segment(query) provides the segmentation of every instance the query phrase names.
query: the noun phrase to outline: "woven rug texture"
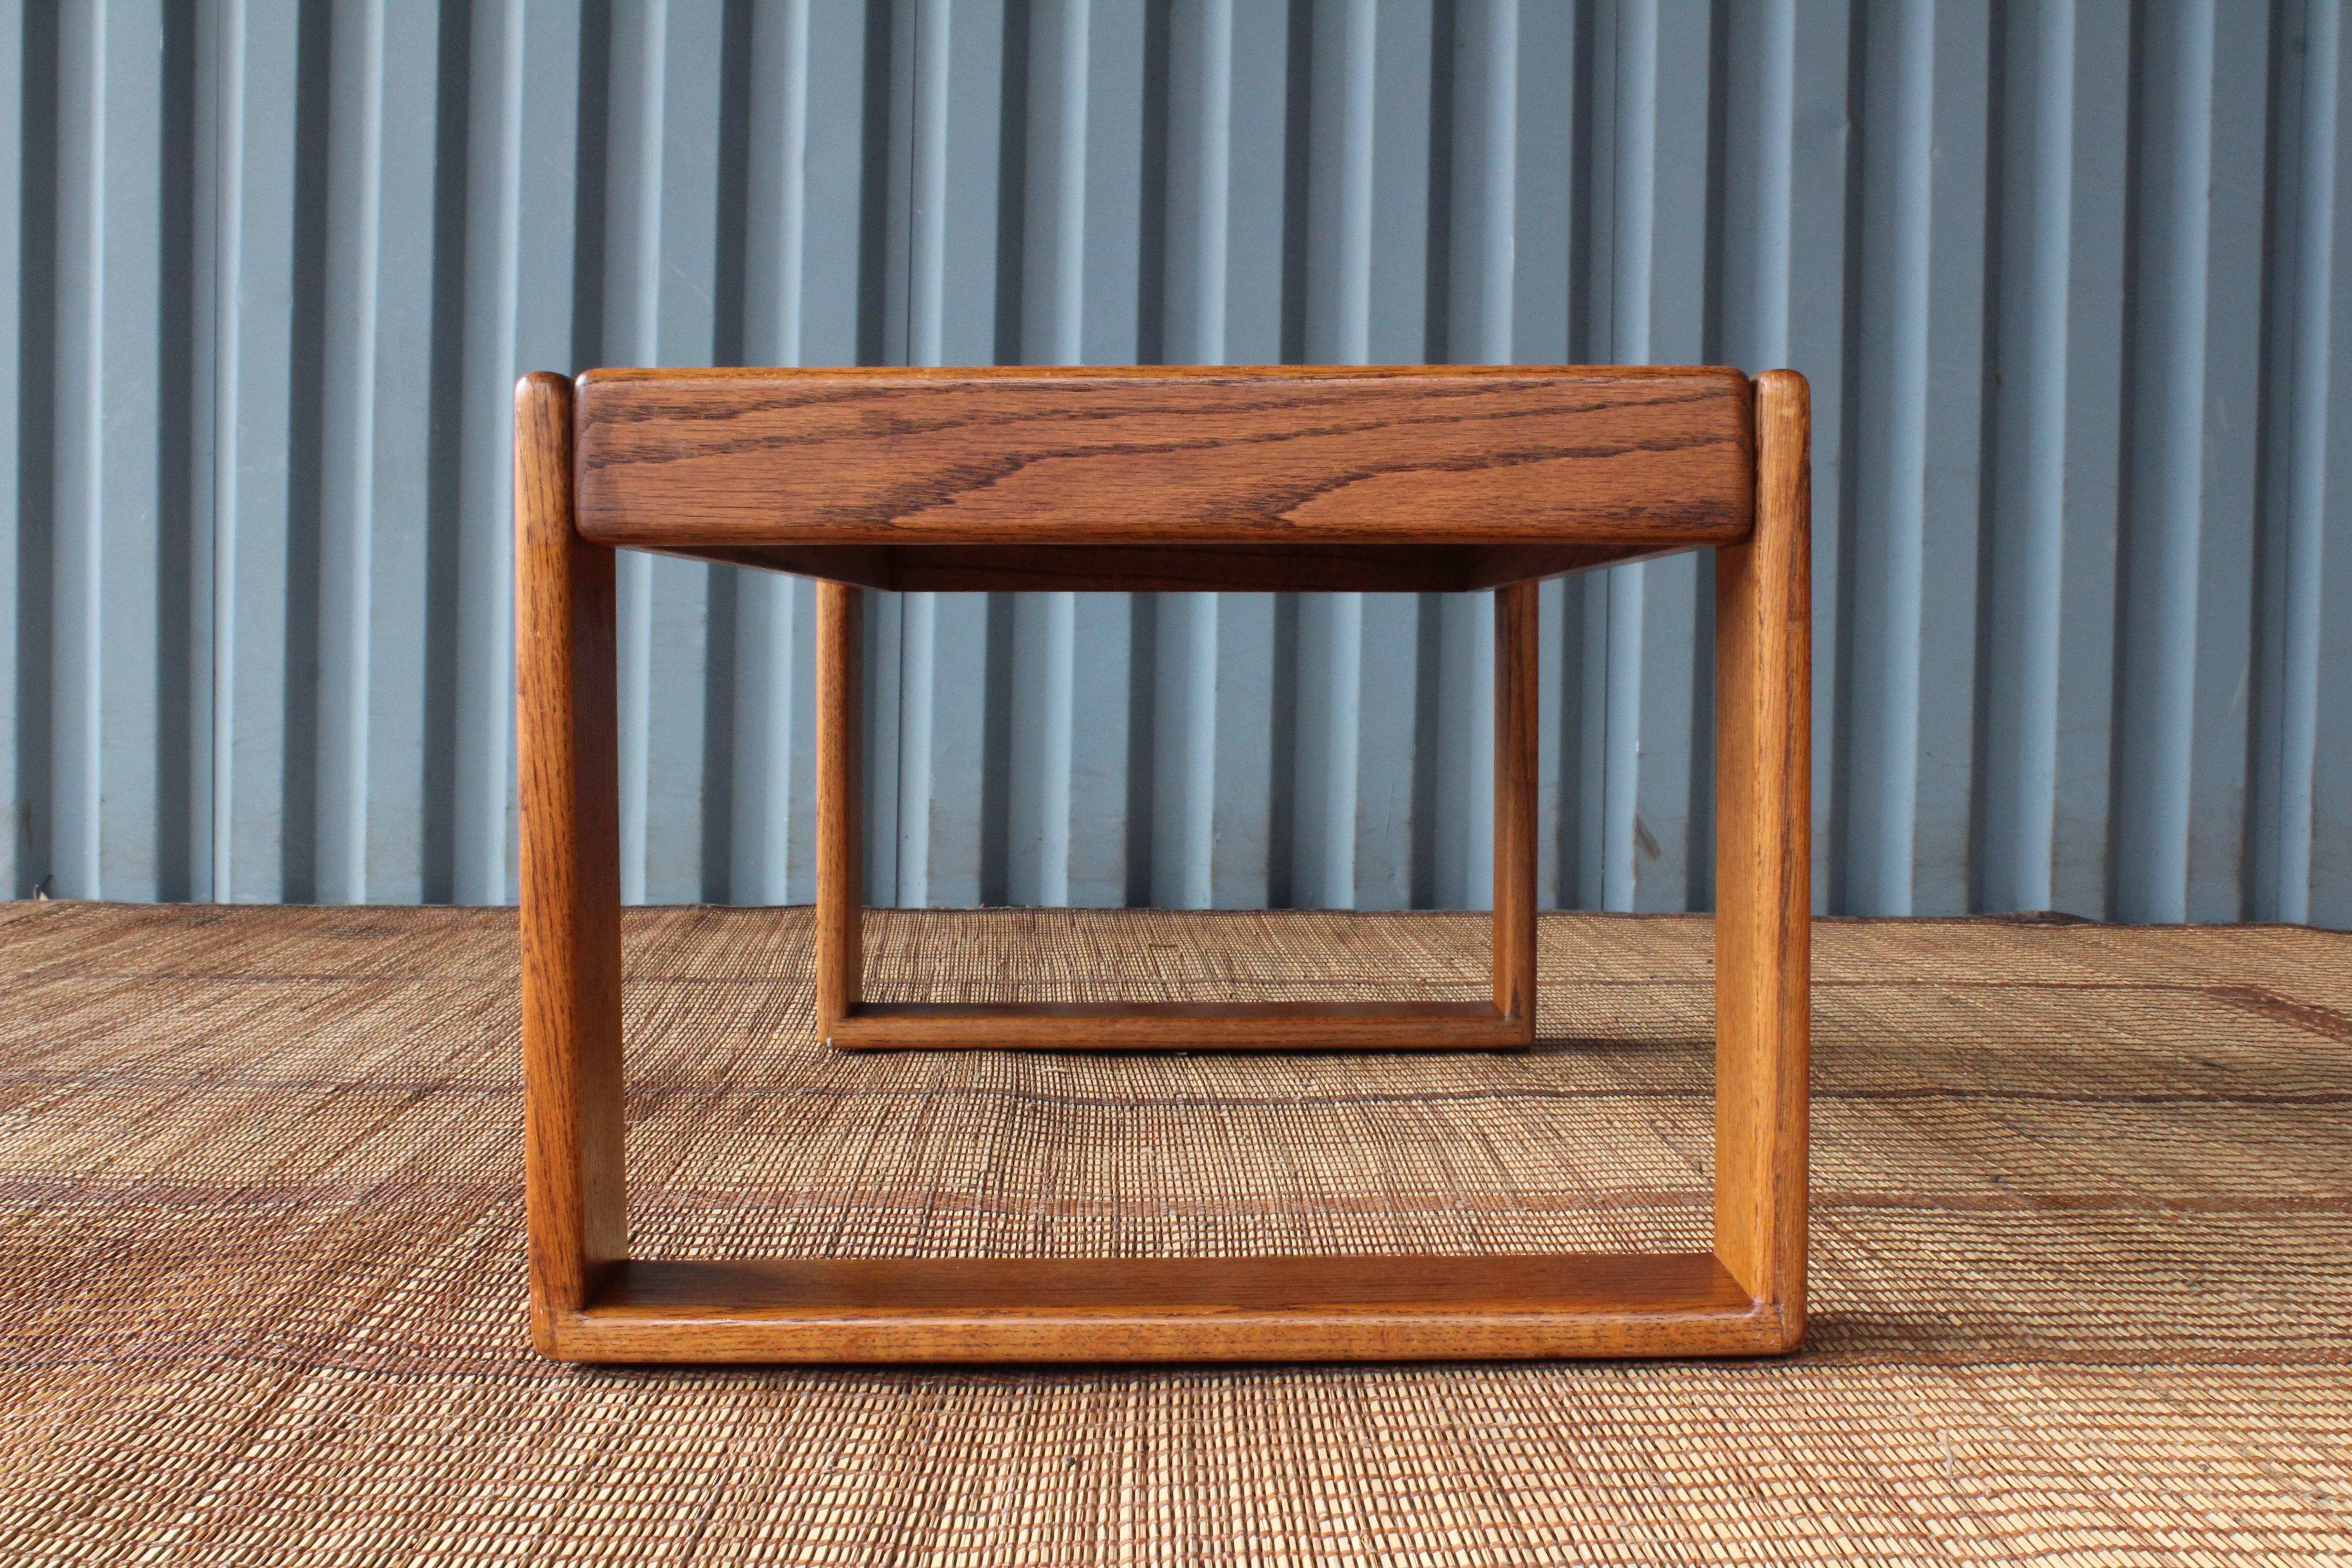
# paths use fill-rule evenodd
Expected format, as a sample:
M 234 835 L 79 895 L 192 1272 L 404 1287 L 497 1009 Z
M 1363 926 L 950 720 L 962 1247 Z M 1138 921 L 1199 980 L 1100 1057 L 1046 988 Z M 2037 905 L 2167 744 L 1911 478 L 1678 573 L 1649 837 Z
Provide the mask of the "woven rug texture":
M 2140 929 L 1978 921 L 1823 922 L 1815 929 L 1812 1333 L 1801 1353 L 1761 1362 L 1035 1369 L 575 1369 L 533 1357 L 523 1314 L 516 924 L 510 910 L 0 904 L 0 1563 L 1003 1564 L 1776 1563 L 2352 1563 L 2352 936 L 2287 927 Z M 687 908 L 632 911 L 625 921 L 632 1247 L 654 1257 L 1189 1255 L 1704 1248 L 1710 1194 L 1711 929 L 1701 918 L 1545 916 L 1539 1045 L 1508 1053 L 1135 1056 L 992 1052 L 835 1056 L 812 1038 L 809 912 Z M 986 910 L 874 913 L 867 969 L 879 999 L 1477 997 L 1486 983 L 1482 916 Z

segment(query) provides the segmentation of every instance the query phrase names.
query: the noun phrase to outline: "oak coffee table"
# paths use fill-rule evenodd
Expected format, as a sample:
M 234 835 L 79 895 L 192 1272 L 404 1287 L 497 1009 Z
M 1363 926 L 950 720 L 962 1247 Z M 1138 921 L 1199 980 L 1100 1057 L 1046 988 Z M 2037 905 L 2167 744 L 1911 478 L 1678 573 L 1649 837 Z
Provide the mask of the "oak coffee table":
M 1774 1352 L 1799 1341 L 1805 1305 L 1809 889 L 1809 406 L 1801 376 L 1720 368 L 1433 367 L 611 370 L 525 376 L 516 390 L 515 465 L 527 1195 L 533 1342 L 545 1355 L 572 1361 L 1300 1360 Z M 614 548 L 642 549 L 818 578 L 816 1027 L 835 1048 L 1340 1049 L 1511 1047 L 1536 1038 L 1537 584 L 1558 574 L 1698 547 L 1716 550 L 1717 1016 L 1714 1250 L 1696 1253 L 1138 1259 L 631 1259 L 626 1245 L 622 1105 Z M 881 1004 L 863 999 L 859 678 L 864 589 L 1492 591 L 1497 595 L 1493 993 L 1490 1003 Z

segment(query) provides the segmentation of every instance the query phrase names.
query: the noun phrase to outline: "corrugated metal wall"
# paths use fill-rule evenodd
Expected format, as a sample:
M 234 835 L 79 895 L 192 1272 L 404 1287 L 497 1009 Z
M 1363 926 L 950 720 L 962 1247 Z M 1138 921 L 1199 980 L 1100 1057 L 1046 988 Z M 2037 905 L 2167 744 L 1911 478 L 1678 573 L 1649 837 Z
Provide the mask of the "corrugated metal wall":
M 1817 886 L 1825 909 L 1867 913 L 2048 907 L 2140 921 L 2280 917 L 2352 925 L 2352 130 L 2344 0 L 1876 4 L 1876 0 L 0 0 L 0 791 L 13 809 L 0 882 L 15 892 L 141 899 L 502 901 L 514 891 L 507 389 L 520 370 L 617 364 L 1066 362 L 1719 362 L 1802 369 L 1816 391 Z M 1476 906 L 1488 894 L 1488 601 L 1472 596 L 886 596 L 873 615 L 875 901 Z M 803 900 L 811 896 L 810 589 L 794 581 L 628 555 L 622 574 L 625 889 L 642 900 Z M 1662 910 L 1708 903 L 1708 559 L 1692 556 L 1545 589 L 1543 897 L 1564 905 Z

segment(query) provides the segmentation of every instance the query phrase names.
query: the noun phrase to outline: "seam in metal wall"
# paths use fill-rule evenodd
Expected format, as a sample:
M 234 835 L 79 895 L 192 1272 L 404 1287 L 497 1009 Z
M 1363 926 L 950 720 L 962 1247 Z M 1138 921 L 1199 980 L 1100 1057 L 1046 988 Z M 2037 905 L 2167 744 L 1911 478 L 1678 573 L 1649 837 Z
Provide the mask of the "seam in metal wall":
M 2045 908 L 2136 921 L 2275 918 L 2352 926 L 2352 367 L 2345 0 L 75 0 L 0 5 L 0 773 L 6 891 L 129 899 L 506 901 L 515 884 L 507 389 L 520 371 L 608 363 L 1706 362 L 1805 371 L 1816 405 L 1816 893 L 1824 910 L 1870 914 Z M 880 595 L 871 616 L 870 889 L 877 902 L 1477 907 L 1489 898 L 1491 603 L 1482 595 Z M 812 894 L 810 587 L 793 580 L 634 555 L 621 565 L 624 885 L 632 900 L 793 902 Z M 1624 566 L 1543 589 L 1542 897 L 1557 906 L 1677 910 L 1710 901 L 1709 558 Z

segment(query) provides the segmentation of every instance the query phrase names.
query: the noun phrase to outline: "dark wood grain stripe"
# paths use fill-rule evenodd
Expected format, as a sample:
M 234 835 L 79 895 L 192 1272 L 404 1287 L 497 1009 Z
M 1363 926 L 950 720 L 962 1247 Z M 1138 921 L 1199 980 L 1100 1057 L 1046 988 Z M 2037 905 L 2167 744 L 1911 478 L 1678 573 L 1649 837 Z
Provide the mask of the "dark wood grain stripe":
M 2325 1006 L 2284 998 L 2261 987 L 2247 985 L 2212 986 L 2207 993 L 2218 999 L 2276 1021 L 2286 1023 L 2339 1042 L 2352 1043 L 2352 1017 Z

